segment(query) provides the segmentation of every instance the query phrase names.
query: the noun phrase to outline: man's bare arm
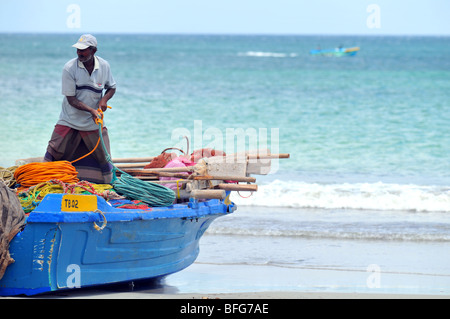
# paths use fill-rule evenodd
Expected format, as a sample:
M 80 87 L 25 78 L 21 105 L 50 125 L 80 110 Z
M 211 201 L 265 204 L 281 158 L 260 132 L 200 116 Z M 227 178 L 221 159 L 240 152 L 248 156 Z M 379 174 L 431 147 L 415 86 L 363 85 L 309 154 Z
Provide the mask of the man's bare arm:
M 115 88 L 111 88 L 107 90 L 105 94 L 99 102 L 99 108 L 101 108 L 104 113 L 107 109 L 107 103 L 114 95 L 116 91 L 116 89 Z
M 98 115 L 98 111 L 90 107 L 81 101 L 79 100 L 74 96 L 66 96 L 67 99 L 69 104 L 74 107 L 80 110 L 85 111 L 91 113 L 92 117 L 94 121 L 97 119 Z

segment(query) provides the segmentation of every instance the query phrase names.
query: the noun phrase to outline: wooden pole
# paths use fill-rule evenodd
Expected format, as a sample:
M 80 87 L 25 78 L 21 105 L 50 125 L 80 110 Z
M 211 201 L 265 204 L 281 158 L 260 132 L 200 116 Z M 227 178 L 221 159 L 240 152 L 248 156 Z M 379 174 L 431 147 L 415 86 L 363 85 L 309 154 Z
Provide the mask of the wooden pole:
M 240 157 L 238 156 L 246 157 L 250 159 L 259 159 L 278 158 L 283 159 L 290 158 L 290 154 L 286 153 L 282 153 L 278 154 L 264 154 L 260 155 L 256 154 L 249 154 L 245 155 L 235 154 L 230 154 L 226 156 L 231 156 Z M 132 157 L 130 158 L 114 158 L 113 161 L 115 163 L 149 163 L 155 158 L 153 157 Z
M 194 176 L 193 179 L 196 180 L 227 180 L 239 182 L 256 182 L 256 178 L 250 177 L 230 176 L 211 176 L 205 175 L 207 176 Z
M 290 154 L 286 153 L 281 153 L 283 154 L 277 154 L 259 155 L 248 155 L 247 157 L 250 159 L 278 159 L 276 158 L 285 159 L 290 158 Z
M 221 189 L 229 191 L 257 191 L 258 187 L 257 185 L 243 184 L 234 184 L 222 183 L 218 185 L 218 188 Z
M 145 181 L 156 181 L 154 182 L 158 181 L 158 176 L 132 176 L 135 178 Z
M 113 161 L 115 163 L 140 163 L 147 162 L 147 163 L 151 162 L 154 158 L 155 157 L 143 157 L 139 158 L 137 157 L 133 157 L 131 158 L 114 158 Z
M 153 181 L 149 180 L 150 183 L 163 184 L 176 184 L 183 185 L 187 183 L 192 182 L 191 180 L 186 180 L 181 179 L 177 180 L 155 180 Z
M 180 173 L 159 172 L 146 172 L 148 173 L 143 172 L 145 173 L 140 173 L 138 174 L 143 174 L 143 176 L 133 176 L 138 178 L 141 177 L 148 176 L 167 177 L 171 177 L 184 179 L 188 176 L 186 174 Z M 132 173 L 131 175 L 133 175 Z
M 224 199 L 226 198 L 226 194 L 225 190 L 193 190 L 191 193 L 192 197 L 196 199 Z
M 162 168 L 141 169 L 133 168 L 128 169 L 124 169 L 122 170 L 128 173 L 141 174 L 153 174 L 162 172 L 171 173 L 189 172 L 193 172 L 194 171 L 194 167 L 192 166 L 188 166 L 190 167 L 182 167 Z
M 136 168 L 144 169 L 145 165 L 149 164 L 147 163 L 119 163 L 114 165 L 116 166 L 116 167 L 123 170 L 125 169 L 129 169 Z

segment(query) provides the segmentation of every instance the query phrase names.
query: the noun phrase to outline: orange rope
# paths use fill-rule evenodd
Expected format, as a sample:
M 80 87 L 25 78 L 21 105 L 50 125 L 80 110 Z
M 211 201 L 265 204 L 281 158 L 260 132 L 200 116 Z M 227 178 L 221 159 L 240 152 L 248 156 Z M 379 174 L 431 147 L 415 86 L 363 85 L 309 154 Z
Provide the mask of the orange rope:
M 66 183 L 75 183 L 79 181 L 77 177 L 77 172 L 74 166 L 70 162 L 66 161 L 57 161 L 55 162 L 39 162 L 26 164 L 19 167 L 15 170 L 14 175 L 17 183 L 21 185 L 21 187 L 30 187 L 53 179 L 57 179 L 62 181 Z
M 97 148 L 99 144 L 101 139 L 99 135 L 99 137 L 98 140 L 95 146 L 90 152 L 75 160 L 70 162 L 72 164 L 92 154 Z
M 72 164 L 92 154 L 97 148 L 101 140 L 101 138 L 100 134 L 102 134 L 103 124 L 103 120 L 104 114 L 103 116 L 103 112 L 100 107 L 98 110 L 97 110 L 100 116 L 100 118 L 97 118 L 95 121 L 96 125 L 101 124 L 101 128 L 99 133 L 99 137 L 95 146 L 90 152 L 75 160 L 71 161 Z M 109 105 L 108 108 L 111 108 Z

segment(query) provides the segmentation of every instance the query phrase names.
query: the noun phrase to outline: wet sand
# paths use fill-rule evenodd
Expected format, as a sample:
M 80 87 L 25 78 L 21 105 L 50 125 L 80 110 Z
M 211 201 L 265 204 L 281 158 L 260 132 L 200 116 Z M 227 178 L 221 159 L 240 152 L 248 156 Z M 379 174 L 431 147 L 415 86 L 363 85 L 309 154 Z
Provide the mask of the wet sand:
M 248 300 L 307 299 L 450 299 L 450 295 L 443 289 L 426 290 L 431 292 L 423 293 L 424 289 L 416 289 L 420 286 L 430 284 L 430 280 L 440 281 L 442 285 L 446 286 L 447 277 L 441 277 L 407 274 L 386 274 L 382 275 L 381 288 L 364 288 L 360 283 L 368 274 L 362 271 L 346 270 L 281 268 L 270 266 L 240 265 L 216 265 L 196 263 L 182 271 L 157 280 L 148 280 L 77 289 L 73 289 L 29 297 L 15 297 L 13 298 L 32 299 L 155 299 L 161 300 L 166 299 L 186 300 L 198 299 L 244 299 Z M 399 289 L 405 282 L 407 286 Z
M 380 294 L 358 293 L 329 293 L 307 292 L 270 291 L 265 292 L 252 292 L 230 293 L 198 294 L 149 294 L 136 292 L 130 293 L 120 293 L 96 294 L 93 296 L 78 296 L 66 297 L 68 298 L 77 299 L 82 298 L 117 299 L 203 299 L 243 299 L 247 300 L 262 299 L 338 299 L 450 299 L 450 296 L 434 295 L 421 295 L 399 294 Z

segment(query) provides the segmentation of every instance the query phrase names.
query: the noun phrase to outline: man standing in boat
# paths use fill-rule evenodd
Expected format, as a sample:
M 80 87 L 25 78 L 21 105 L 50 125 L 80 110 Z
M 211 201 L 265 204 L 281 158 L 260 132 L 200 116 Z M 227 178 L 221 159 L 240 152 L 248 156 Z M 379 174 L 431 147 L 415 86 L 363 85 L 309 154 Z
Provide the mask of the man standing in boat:
M 108 100 L 112 98 L 116 90 L 116 85 L 111 72 L 109 63 L 100 57 L 95 56 L 97 49 L 97 39 L 88 33 L 80 37 L 77 43 L 73 45 L 77 50 L 77 57 L 66 63 L 63 69 L 62 80 L 62 92 L 64 96 L 61 112 L 48 145 L 44 161 L 74 161 L 87 154 L 96 147 L 99 136 L 99 127 L 95 121 L 99 115 L 98 109 L 106 112 Z M 79 179 L 95 183 L 110 183 L 112 178 L 111 165 L 107 160 L 101 143 L 92 154 L 73 163 L 77 170 Z M 106 149 L 110 154 L 110 146 L 107 128 L 103 126 L 102 135 Z

